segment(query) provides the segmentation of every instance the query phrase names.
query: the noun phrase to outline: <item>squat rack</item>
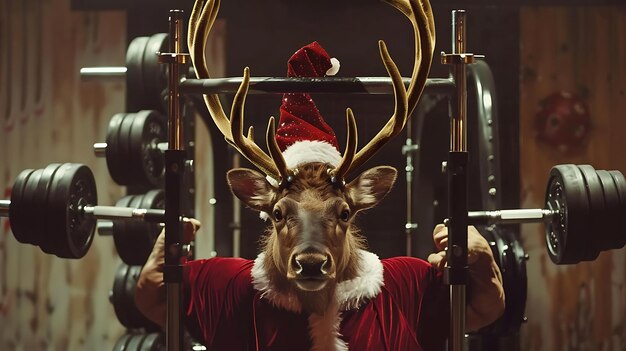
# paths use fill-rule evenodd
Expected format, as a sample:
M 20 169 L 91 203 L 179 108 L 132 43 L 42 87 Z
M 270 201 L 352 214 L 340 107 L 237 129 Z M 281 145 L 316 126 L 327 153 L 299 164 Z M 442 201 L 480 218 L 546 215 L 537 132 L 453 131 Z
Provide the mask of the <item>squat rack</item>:
M 166 346 L 168 351 L 175 351 L 183 349 L 182 278 L 182 226 L 181 197 L 186 153 L 180 140 L 184 140 L 180 112 L 180 94 L 234 93 L 241 82 L 241 78 L 203 79 L 180 79 L 179 66 L 187 62 L 190 55 L 182 52 L 183 38 L 183 25 L 182 10 L 171 10 L 169 18 L 170 53 L 159 53 L 159 61 L 169 65 L 168 109 L 169 145 L 165 153 L 165 187 L 166 191 L 165 212 L 166 223 L 164 280 L 167 293 Z M 446 283 L 450 285 L 450 324 L 449 351 L 461 351 L 463 347 L 467 275 L 467 164 L 468 160 L 467 139 L 467 102 L 466 65 L 473 63 L 477 56 L 465 52 L 466 37 L 465 30 L 465 10 L 453 10 L 452 15 L 452 54 L 442 54 L 442 63 L 453 65 L 451 77 L 446 79 L 428 79 L 424 91 L 456 97 L 456 105 L 451 119 L 450 147 L 448 163 L 449 208 L 447 266 L 445 273 Z M 383 94 L 391 93 L 391 80 L 387 78 L 368 77 L 364 78 L 251 78 L 250 93 L 310 92 Z

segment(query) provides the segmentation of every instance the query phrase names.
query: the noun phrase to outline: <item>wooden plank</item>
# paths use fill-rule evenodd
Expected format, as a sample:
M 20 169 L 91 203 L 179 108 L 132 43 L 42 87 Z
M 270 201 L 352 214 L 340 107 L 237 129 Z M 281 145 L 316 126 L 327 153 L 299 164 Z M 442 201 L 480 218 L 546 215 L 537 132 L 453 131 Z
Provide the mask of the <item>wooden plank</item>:
M 520 34 L 522 74 L 520 94 L 520 161 L 522 185 L 521 196 L 523 207 L 542 206 L 547 173 L 553 165 L 562 163 L 591 164 L 597 169 L 616 169 L 626 172 L 626 159 L 623 154 L 626 144 L 626 128 L 623 112 L 626 108 L 626 103 L 623 97 L 626 73 L 622 66 L 626 51 L 626 11 L 619 7 L 525 7 L 521 9 Z M 543 227 L 536 225 L 525 225 L 522 229 L 523 244 L 532 257 L 528 266 L 529 290 L 527 309 L 530 324 L 523 330 L 524 350 L 594 348 L 604 345 L 611 349 L 619 349 L 613 338 L 614 329 L 624 325 L 624 314 L 619 315 L 614 312 L 618 304 L 623 304 L 623 291 L 614 286 L 624 287 L 624 250 L 604 253 L 594 262 L 565 267 L 557 267 L 550 262 L 545 249 Z M 592 129 L 584 148 L 564 152 L 538 140 L 533 124 L 540 100 L 552 93 L 561 91 L 578 94 L 590 109 Z M 602 233 L 588 233 L 592 238 Z
M 121 12 L 77 13 L 69 11 L 69 0 L 33 1 L 3 0 L 3 30 L 10 29 L 12 49 L 3 48 L 2 61 L 6 63 L 5 53 L 11 53 L 10 81 L 4 68 L 1 93 L 10 95 L 12 111 L 6 115 L 7 103 L 3 98 L 0 137 L 0 186 L 7 197 L 14 178 L 24 168 L 41 168 L 52 162 L 77 162 L 87 164 L 95 173 L 100 203 L 111 204 L 122 195 L 122 188 L 112 183 L 104 161 L 94 158 L 91 145 L 103 139 L 110 115 L 124 109 L 124 83 L 81 83 L 78 70 L 84 65 L 124 65 L 126 17 Z M 3 218 L 0 238 L 0 350 L 24 349 L 89 350 L 111 349 L 123 331 L 108 301 L 108 294 L 119 261 L 110 238 L 96 238 L 88 254 L 81 260 L 64 260 L 44 254 L 36 247 L 20 244 L 14 239 Z M 4 126 L 7 120 L 14 121 L 10 129 Z

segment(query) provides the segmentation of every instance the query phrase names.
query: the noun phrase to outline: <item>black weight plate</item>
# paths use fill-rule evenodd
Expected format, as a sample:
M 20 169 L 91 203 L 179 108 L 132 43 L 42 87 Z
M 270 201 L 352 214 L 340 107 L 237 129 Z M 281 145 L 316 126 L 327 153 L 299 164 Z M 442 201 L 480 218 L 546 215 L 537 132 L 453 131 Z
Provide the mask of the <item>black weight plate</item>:
M 141 345 L 141 351 L 160 351 L 165 350 L 165 339 L 162 333 L 151 333 L 146 335 Z
M 111 293 L 111 302 L 113 306 L 115 314 L 122 325 L 127 326 L 130 319 L 128 306 L 127 301 L 125 298 L 126 294 L 125 293 L 126 282 L 130 266 L 122 263 L 118 268 L 115 275 L 113 286 Z
M 131 164 L 132 160 L 131 156 L 131 151 L 132 125 L 137 116 L 135 113 L 129 113 L 124 118 L 121 124 L 119 134 L 120 135 L 119 144 L 120 159 L 124 162 L 125 166 L 123 176 L 124 185 L 133 185 L 140 184 L 137 180 L 141 175 L 137 173 L 136 166 Z
M 47 220 L 48 230 L 54 243 L 55 255 L 62 258 L 79 258 L 84 256 L 90 247 L 95 230 L 96 219 L 92 216 L 86 216 L 81 210 L 82 206 L 97 204 L 97 196 L 95 180 L 93 174 L 89 168 L 80 164 L 66 163 L 59 167 L 53 177 L 48 198 L 48 213 Z
M 157 331 L 161 328 L 145 317 L 138 309 L 135 302 L 135 296 L 136 286 L 143 266 L 129 266 L 128 273 L 125 284 L 125 299 L 127 302 L 128 309 L 132 324 L 136 328 L 144 328 L 147 332 Z
M 163 92 L 167 87 L 167 66 L 158 62 L 157 52 L 164 52 L 168 50 L 168 33 L 158 33 L 151 36 L 148 40 L 143 58 L 142 74 L 144 79 L 144 83 L 147 105 L 141 107 L 146 108 L 154 109 L 165 112 L 165 108 L 163 96 Z
M 133 220 L 131 221 L 124 221 L 124 223 L 117 223 L 120 221 L 114 221 L 114 230 L 113 232 L 115 244 L 121 259 L 127 264 L 136 265 L 143 265 L 146 261 L 151 251 L 157 237 L 161 230 L 160 225 L 141 221 Z M 143 195 L 139 195 L 127 205 L 130 207 L 137 208 L 164 208 L 164 192 L 161 190 L 152 190 Z
M 604 170 L 598 170 L 596 172 L 600 180 L 604 192 L 605 208 L 603 215 L 603 220 L 604 226 L 600 228 L 594 228 L 595 237 L 606 236 L 603 240 L 604 245 L 601 249 L 602 251 L 621 247 L 621 241 L 620 234 L 623 229 L 622 222 L 620 217 L 620 201 L 617 189 L 613 178 L 609 172 Z
M 144 264 L 149 256 L 156 240 L 161 230 L 161 226 L 155 223 L 137 222 L 137 224 L 142 224 L 141 229 L 144 230 L 144 235 L 141 236 L 145 240 L 142 246 L 137 249 L 141 250 L 142 264 Z M 142 199 L 140 207 L 148 209 L 165 209 L 165 192 L 159 189 L 155 189 L 147 192 Z
M 10 225 L 14 236 L 20 243 L 30 243 L 28 240 L 28 229 L 32 219 L 32 211 L 28 203 L 24 201 L 24 191 L 29 179 L 34 172 L 35 171 L 31 169 L 24 170 L 17 176 L 11 191 L 11 203 L 9 210 Z
M 134 334 L 130 339 L 126 347 L 126 351 L 140 351 L 141 349 L 141 345 L 143 341 L 146 336 L 146 334 Z
M 157 147 L 157 143 L 166 141 L 166 127 L 164 117 L 156 111 L 147 110 L 143 110 L 136 113 L 132 126 L 130 137 L 130 164 L 133 168 L 133 176 L 137 176 L 135 184 L 148 184 L 150 188 L 161 187 L 163 183 L 164 165 L 163 154 Z
M 113 226 L 112 231 L 115 245 L 119 255 L 120 250 L 124 250 L 123 243 L 123 237 L 124 236 L 120 237 L 120 233 L 124 233 L 128 231 L 126 229 L 128 221 L 124 220 L 112 220 Z M 126 195 L 116 202 L 116 207 L 130 207 L 130 203 L 137 195 Z
M 113 351 L 124 351 L 128 350 L 126 347 L 131 338 L 134 334 L 124 334 L 117 340 L 113 348 Z
M 605 203 L 603 189 L 595 169 L 589 165 L 578 165 L 585 181 L 587 194 L 590 204 L 589 219 L 590 231 L 580 236 L 584 256 L 582 258 L 583 261 L 594 261 L 598 256 L 604 244 L 603 239 L 609 236 L 601 235 L 593 236 L 591 230 L 598 230 L 603 233 L 601 229 L 604 224 L 603 217 L 605 209 Z
M 622 220 L 626 217 L 626 179 L 622 173 L 615 170 L 609 171 L 613 179 L 616 186 L 620 202 L 618 218 Z M 623 230 L 618 233 L 617 238 L 619 241 L 619 246 L 620 248 L 626 245 L 626 236 Z
M 40 223 L 34 224 L 34 222 L 44 222 L 47 214 L 40 206 L 33 206 L 36 200 L 37 192 L 37 187 L 40 180 L 43 169 L 36 169 L 31 175 L 25 185 L 23 196 L 23 200 L 25 204 L 28 204 L 28 209 L 31 214 L 30 220 L 27 220 L 28 225 L 24 227 L 26 228 L 24 237 L 27 242 L 40 247 L 43 251 L 45 249 L 41 245 L 42 237 L 40 236 L 41 230 Z M 32 221 L 33 217 L 36 218 L 43 219 L 38 221 Z
M 126 76 L 127 102 L 127 111 L 134 112 L 146 107 L 146 91 L 144 86 L 143 69 L 143 57 L 149 38 L 147 37 L 137 37 L 131 41 L 128 47 L 126 55 L 126 65 L 127 69 Z
M 137 228 L 134 220 L 122 219 L 124 220 L 114 220 L 113 235 L 115 247 L 122 261 L 129 265 L 146 263 L 145 261 L 136 263 L 141 259 L 137 257 L 136 245 L 134 237 L 138 235 L 142 237 L 143 233 L 137 234 L 136 232 Z M 141 203 L 141 197 L 144 195 L 133 195 L 129 201 L 127 207 L 135 208 L 139 208 Z
M 588 235 L 589 229 L 589 201 L 586 195 L 585 183 L 581 172 L 574 164 L 556 165 L 551 169 L 545 197 L 546 208 L 560 211 L 551 222 L 546 224 L 545 228 L 546 244 L 550 258 L 556 264 L 574 264 L 580 262 L 583 250 L 579 236 Z
M 159 330 L 158 326 L 149 320 L 137 309 L 134 298 L 135 294 L 136 286 L 141 270 L 142 266 L 129 266 L 123 263 L 117 270 L 111 294 L 111 302 L 113 305 L 115 313 L 120 323 L 125 327 L 129 329 L 138 329 L 143 328 L 150 332 Z
M 125 174 L 128 164 L 124 158 L 126 156 L 120 153 L 120 131 L 122 122 L 127 114 L 123 113 L 118 113 L 113 116 L 110 121 L 107 130 L 106 142 L 107 146 L 105 151 L 107 166 L 111 177 L 118 185 L 125 185 Z
M 505 310 L 502 316 L 494 322 L 478 331 L 479 334 L 492 336 L 505 336 L 519 331 L 520 326 L 524 319 L 525 308 L 527 293 L 526 258 L 526 254 L 517 240 L 514 234 L 498 227 L 492 226 L 480 230 L 481 233 L 489 243 L 495 260 L 502 274 L 503 282 L 503 286 L 506 298 Z
M 34 194 L 32 204 L 34 213 L 47 213 L 48 209 L 48 201 L 49 195 L 53 190 L 51 186 L 54 176 L 61 165 L 62 164 L 50 164 L 42 170 L 41 175 Z M 40 248 L 46 253 L 51 254 L 56 254 L 57 248 L 55 240 L 56 231 L 63 228 L 54 228 L 50 227 L 46 228 L 45 221 L 32 221 L 33 234 L 37 236 Z M 44 214 L 41 218 L 45 218 Z
M 502 234 L 507 242 L 510 249 L 514 272 L 513 276 L 512 287 L 508 295 L 509 311 L 512 317 L 509 327 L 509 332 L 519 331 L 522 323 L 526 321 L 525 311 L 527 296 L 527 277 L 526 264 L 528 257 L 521 244 L 516 238 L 514 233 L 505 230 Z

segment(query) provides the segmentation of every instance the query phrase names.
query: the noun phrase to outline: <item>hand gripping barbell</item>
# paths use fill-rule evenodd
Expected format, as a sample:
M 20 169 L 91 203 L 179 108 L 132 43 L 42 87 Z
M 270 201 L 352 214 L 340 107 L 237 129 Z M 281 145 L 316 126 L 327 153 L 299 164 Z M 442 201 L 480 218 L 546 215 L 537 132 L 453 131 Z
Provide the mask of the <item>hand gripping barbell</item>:
M 601 251 L 622 248 L 626 243 L 626 237 L 622 220 L 626 213 L 626 180 L 620 171 L 595 170 L 591 165 L 580 165 L 566 164 L 556 166 L 551 169 L 545 195 L 545 209 L 524 209 L 485 211 L 473 211 L 468 213 L 468 224 L 483 225 L 501 223 L 515 223 L 544 222 L 546 243 L 549 256 L 555 264 L 573 264 L 583 261 L 593 261 Z
M 110 219 L 120 221 L 135 219 L 155 223 L 164 223 L 165 211 L 161 209 L 154 209 L 108 206 L 97 206 L 97 197 L 95 179 L 90 169 L 86 165 L 71 163 L 52 164 L 42 169 L 22 171 L 17 177 L 13 187 L 10 200 L 0 200 L 0 216 L 9 217 L 12 231 L 16 239 L 22 243 L 29 243 L 40 247 L 44 252 L 64 258 L 79 258 L 84 256 L 90 247 L 95 229 L 96 219 Z

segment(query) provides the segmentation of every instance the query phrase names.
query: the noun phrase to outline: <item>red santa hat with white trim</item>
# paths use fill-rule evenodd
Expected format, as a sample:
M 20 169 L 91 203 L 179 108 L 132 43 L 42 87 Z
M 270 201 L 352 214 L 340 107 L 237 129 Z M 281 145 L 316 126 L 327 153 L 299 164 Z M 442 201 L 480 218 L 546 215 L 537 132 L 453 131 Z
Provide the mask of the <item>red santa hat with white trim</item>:
M 309 93 L 288 93 L 283 95 L 278 129 L 276 133 L 277 144 L 282 152 L 288 168 L 294 169 L 301 164 L 312 162 L 325 162 L 337 167 L 341 160 L 337 139 L 333 130 L 327 125 L 316 106 Z M 330 58 L 326 51 L 316 41 L 297 50 L 288 61 L 288 77 L 318 77 L 335 75 L 339 69 L 339 61 L 334 58 Z

